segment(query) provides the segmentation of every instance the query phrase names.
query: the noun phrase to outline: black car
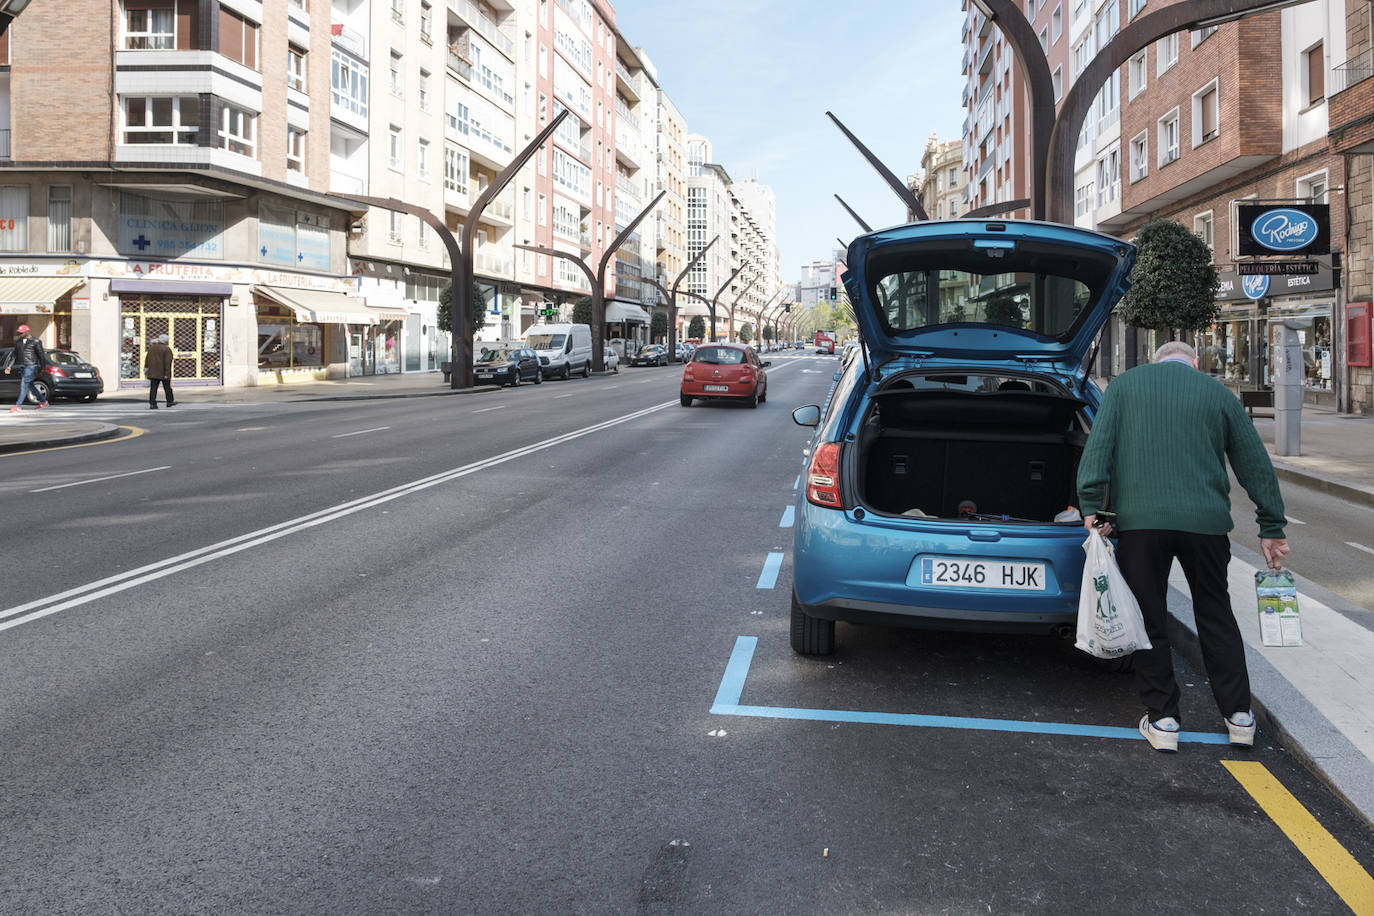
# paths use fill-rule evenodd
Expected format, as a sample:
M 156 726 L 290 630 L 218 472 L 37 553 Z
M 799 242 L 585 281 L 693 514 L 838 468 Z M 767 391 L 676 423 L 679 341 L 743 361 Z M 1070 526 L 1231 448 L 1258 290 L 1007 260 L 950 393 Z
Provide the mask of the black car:
M 539 357 L 532 348 L 498 348 L 484 351 L 474 363 L 474 384 L 493 384 L 517 386 L 523 381 L 528 380 L 538 384 L 543 382 L 543 373 Z
M 35 404 L 41 401 L 68 398 L 93 401 L 103 392 L 104 384 L 98 369 L 77 352 L 64 349 L 45 349 L 46 363 L 34 378 L 27 399 L 28 403 Z M 17 397 L 22 377 L 22 367 L 15 364 L 8 374 L 0 373 L 0 403 L 13 404 Z M 13 348 L 0 349 L 0 366 L 9 360 Z
M 669 359 L 666 347 L 659 345 L 649 345 L 640 349 L 630 360 L 631 366 L 667 366 Z

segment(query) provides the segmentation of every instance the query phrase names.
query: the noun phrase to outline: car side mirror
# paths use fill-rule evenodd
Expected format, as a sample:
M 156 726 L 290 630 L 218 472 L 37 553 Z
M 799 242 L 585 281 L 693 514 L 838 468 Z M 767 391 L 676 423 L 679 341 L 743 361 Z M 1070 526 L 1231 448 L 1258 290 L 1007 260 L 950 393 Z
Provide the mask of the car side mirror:
M 806 405 L 793 410 L 792 415 L 795 423 L 801 426 L 812 427 L 818 426 L 821 416 L 821 408 L 817 405 Z
M 772 363 L 771 361 L 766 360 L 761 364 L 765 367 L 769 367 L 773 364 Z

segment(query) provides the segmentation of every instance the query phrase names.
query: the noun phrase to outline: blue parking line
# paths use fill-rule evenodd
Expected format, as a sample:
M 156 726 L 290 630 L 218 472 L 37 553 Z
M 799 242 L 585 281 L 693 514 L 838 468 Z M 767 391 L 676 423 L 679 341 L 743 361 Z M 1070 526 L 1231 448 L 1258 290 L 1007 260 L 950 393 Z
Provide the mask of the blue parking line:
M 793 526 L 794 520 L 795 506 L 790 505 L 785 508 L 779 524 L 779 528 L 789 528 Z
M 772 552 L 768 555 L 756 585 L 756 589 L 772 589 L 775 585 L 783 558 L 783 554 L 779 552 Z
M 1063 723 L 912 714 L 743 705 L 739 703 L 757 643 L 757 637 L 739 636 L 737 640 L 711 709 L 711 714 L 762 718 L 908 726 L 1136 740 L 1145 740 L 1136 728 L 1130 728 Z M 1217 745 L 1228 745 L 1228 736 L 1214 733 L 1180 732 L 1180 742 Z

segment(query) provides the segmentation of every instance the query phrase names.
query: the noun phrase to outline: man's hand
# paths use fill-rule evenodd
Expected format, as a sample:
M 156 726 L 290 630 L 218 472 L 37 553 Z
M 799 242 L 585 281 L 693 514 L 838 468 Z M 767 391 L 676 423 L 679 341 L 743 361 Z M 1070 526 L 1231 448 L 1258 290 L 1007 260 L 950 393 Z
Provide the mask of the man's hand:
M 10 374 L 11 370 L 11 369 L 7 367 L 3 370 L 5 374 Z
M 1285 539 L 1260 538 L 1261 549 L 1266 561 L 1271 569 L 1278 569 L 1282 567 L 1284 558 L 1290 553 L 1290 548 Z
M 1085 529 L 1090 533 L 1094 530 L 1099 531 L 1104 538 L 1111 535 L 1113 529 L 1112 524 L 1104 521 L 1099 527 L 1097 524 L 1097 516 L 1095 514 L 1085 516 L 1083 520 Z

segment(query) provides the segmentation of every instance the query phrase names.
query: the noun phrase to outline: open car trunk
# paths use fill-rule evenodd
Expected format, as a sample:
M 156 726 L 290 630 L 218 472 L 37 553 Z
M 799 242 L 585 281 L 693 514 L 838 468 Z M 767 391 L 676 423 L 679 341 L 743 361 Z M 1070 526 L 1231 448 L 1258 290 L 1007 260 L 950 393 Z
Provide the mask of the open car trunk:
M 928 379 L 876 392 L 858 440 L 857 469 L 860 502 L 867 508 L 885 515 L 998 522 L 1052 523 L 1056 515 L 1077 503 L 1076 482 L 1079 460 L 1089 426 L 1084 402 L 1039 382 L 945 376 L 955 388 L 921 387 Z M 970 380 L 982 385 L 969 391 Z

